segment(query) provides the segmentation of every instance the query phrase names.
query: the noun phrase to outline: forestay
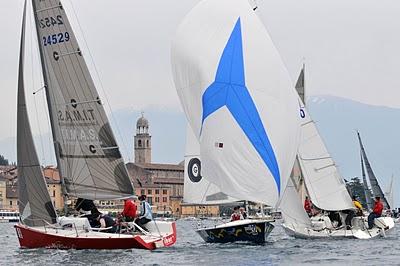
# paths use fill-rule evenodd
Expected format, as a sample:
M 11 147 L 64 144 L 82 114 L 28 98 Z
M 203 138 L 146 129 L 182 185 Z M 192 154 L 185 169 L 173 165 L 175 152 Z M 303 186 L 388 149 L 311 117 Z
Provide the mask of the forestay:
M 187 118 L 200 144 L 200 153 L 202 161 L 202 173 L 207 179 L 232 197 L 273 205 L 277 203 L 281 190 L 285 186 L 293 164 L 298 143 L 299 127 L 299 114 L 297 97 L 286 69 L 266 30 L 247 0 L 207 0 L 199 3 L 187 16 L 178 29 L 172 45 L 172 65 L 175 85 Z
M 19 210 L 22 223 L 31 226 L 38 226 L 46 224 L 46 222 L 51 224 L 56 222 L 56 214 L 48 192 L 36 151 L 33 140 L 26 106 L 24 86 L 24 69 L 25 29 L 26 7 L 25 1 L 21 35 L 18 80 L 17 127 L 17 148 L 18 188 Z
M 304 113 L 303 114 L 304 118 L 302 119 L 300 145 L 299 144 L 298 156 L 299 162 L 309 195 L 314 205 L 321 209 L 334 211 L 350 209 L 354 208 L 353 204 L 344 182 L 337 168 L 335 163 L 328 152 L 324 143 L 315 125 L 307 111 L 303 109 Z
M 60 0 L 32 0 L 36 22 L 48 103 L 58 166 L 64 180 L 67 191 L 69 195 L 90 199 L 113 199 L 133 195 L 134 191 L 104 109 L 72 29 Z
M 201 172 L 202 172 L 201 166 L 200 149 L 199 143 L 192 130 L 187 124 L 186 135 L 185 169 L 184 172 L 184 196 L 183 200 L 185 203 L 207 205 L 225 204 L 240 201 L 233 198 L 224 193 L 215 185 L 209 182 L 206 177 L 202 176 Z
M 359 132 L 357 132 L 357 134 L 359 141 L 361 151 L 364 161 L 367 172 L 371 186 L 374 197 L 380 197 L 384 206 L 385 209 L 390 209 L 390 206 L 382 190 L 374 173 L 368 159 L 364 148 L 361 139 Z

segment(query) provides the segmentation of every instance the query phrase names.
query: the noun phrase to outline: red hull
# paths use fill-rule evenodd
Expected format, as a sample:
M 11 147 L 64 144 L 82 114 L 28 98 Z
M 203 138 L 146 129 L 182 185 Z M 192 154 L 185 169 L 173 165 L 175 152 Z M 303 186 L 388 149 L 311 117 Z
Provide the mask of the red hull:
M 81 236 L 79 237 L 71 237 L 49 234 L 24 225 L 18 224 L 13 227 L 15 227 L 21 248 L 46 248 L 69 249 L 142 249 L 153 250 L 157 248 L 157 246 L 172 246 L 176 241 L 176 226 L 173 222 L 173 234 L 166 236 L 163 240 L 159 240 L 160 244 L 156 244 L 157 241 L 151 242 L 145 242 L 140 235 L 133 236 L 128 238 L 124 237 L 118 238 L 113 237 L 105 238 L 94 238 Z

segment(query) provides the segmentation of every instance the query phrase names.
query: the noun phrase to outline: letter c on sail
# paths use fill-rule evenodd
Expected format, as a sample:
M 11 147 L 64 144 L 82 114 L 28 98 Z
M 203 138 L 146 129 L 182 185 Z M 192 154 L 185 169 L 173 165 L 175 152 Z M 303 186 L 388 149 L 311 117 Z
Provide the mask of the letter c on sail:
M 91 151 L 94 155 L 96 152 L 96 150 L 94 145 L 90 145 L 89 147 L 90 153 Z
M 207 117 L 211 115 L 219 109 L 225 106 L 229 111 L 265 164 L 273 176 L 277 185 L 278 193 L 280 193 L 280 173 L 275 154 L 256 106 L 246 86 L 243 55 L 241 25 L 240 18 L 238 18 L 220 59 L 214 82 L 207 88 L 203 94 L 202 99 L 203 112 L 202 117 L 201 133 L 202 135 L 203 126 Z

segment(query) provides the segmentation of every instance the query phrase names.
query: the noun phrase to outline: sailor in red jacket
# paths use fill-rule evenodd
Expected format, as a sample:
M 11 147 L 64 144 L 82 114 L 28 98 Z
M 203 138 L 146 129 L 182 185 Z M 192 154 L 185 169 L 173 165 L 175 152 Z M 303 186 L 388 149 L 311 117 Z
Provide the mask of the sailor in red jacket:
M 374 224 L 374 219 L 380 217 L 381 217 L 383 209 L 383 205 L 381 201 L 380 202 L 380 197 L 375 197 L 375 202 L 373 210 L 374 211 L 370 213 L 368 217 L 368 223 L 369 229 L 373 229 L 372 228 Z
M 311 217 L 312 215 L 312 203 L 310 199 L 309 199 L 307 195 L 305 198 L 304 204 L 304 208 L 306 212 L 308 215 L 309 216 Z
M 124 209 L 122 213 L 121 214 L 124 219 L 125 222 L 130 222 L 134 221 L 135 217 L 136 217 L 137 207 L 135 203 L 134 202 L 134 198 L 129 198 L 124 200 Z

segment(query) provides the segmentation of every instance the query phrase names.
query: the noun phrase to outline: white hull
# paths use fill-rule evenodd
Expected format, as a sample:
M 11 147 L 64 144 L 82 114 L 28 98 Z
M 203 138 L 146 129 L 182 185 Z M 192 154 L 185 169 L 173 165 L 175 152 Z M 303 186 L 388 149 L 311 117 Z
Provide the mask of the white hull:
M 354 226 L 352 230 L 346 230 L 344 227 L 339 229 L 329 228 L 325 228 L 318 230 L 308 227 L 300 225 L 294 224 L 291 225 L 283 223 L 282 225 L 287 235 L 297 238 L 308 239 L 336 238 L 346 238 L 369 239 L 374 238 L 380 236 L 385 237 L 388 232 L 394 227 L 394 220 L 390 217 L 381 217 L 375 220 L 375 226 L 370 230 L 366 229 L 367 225 L 363 220 L 364 225 L 358 226 Z

